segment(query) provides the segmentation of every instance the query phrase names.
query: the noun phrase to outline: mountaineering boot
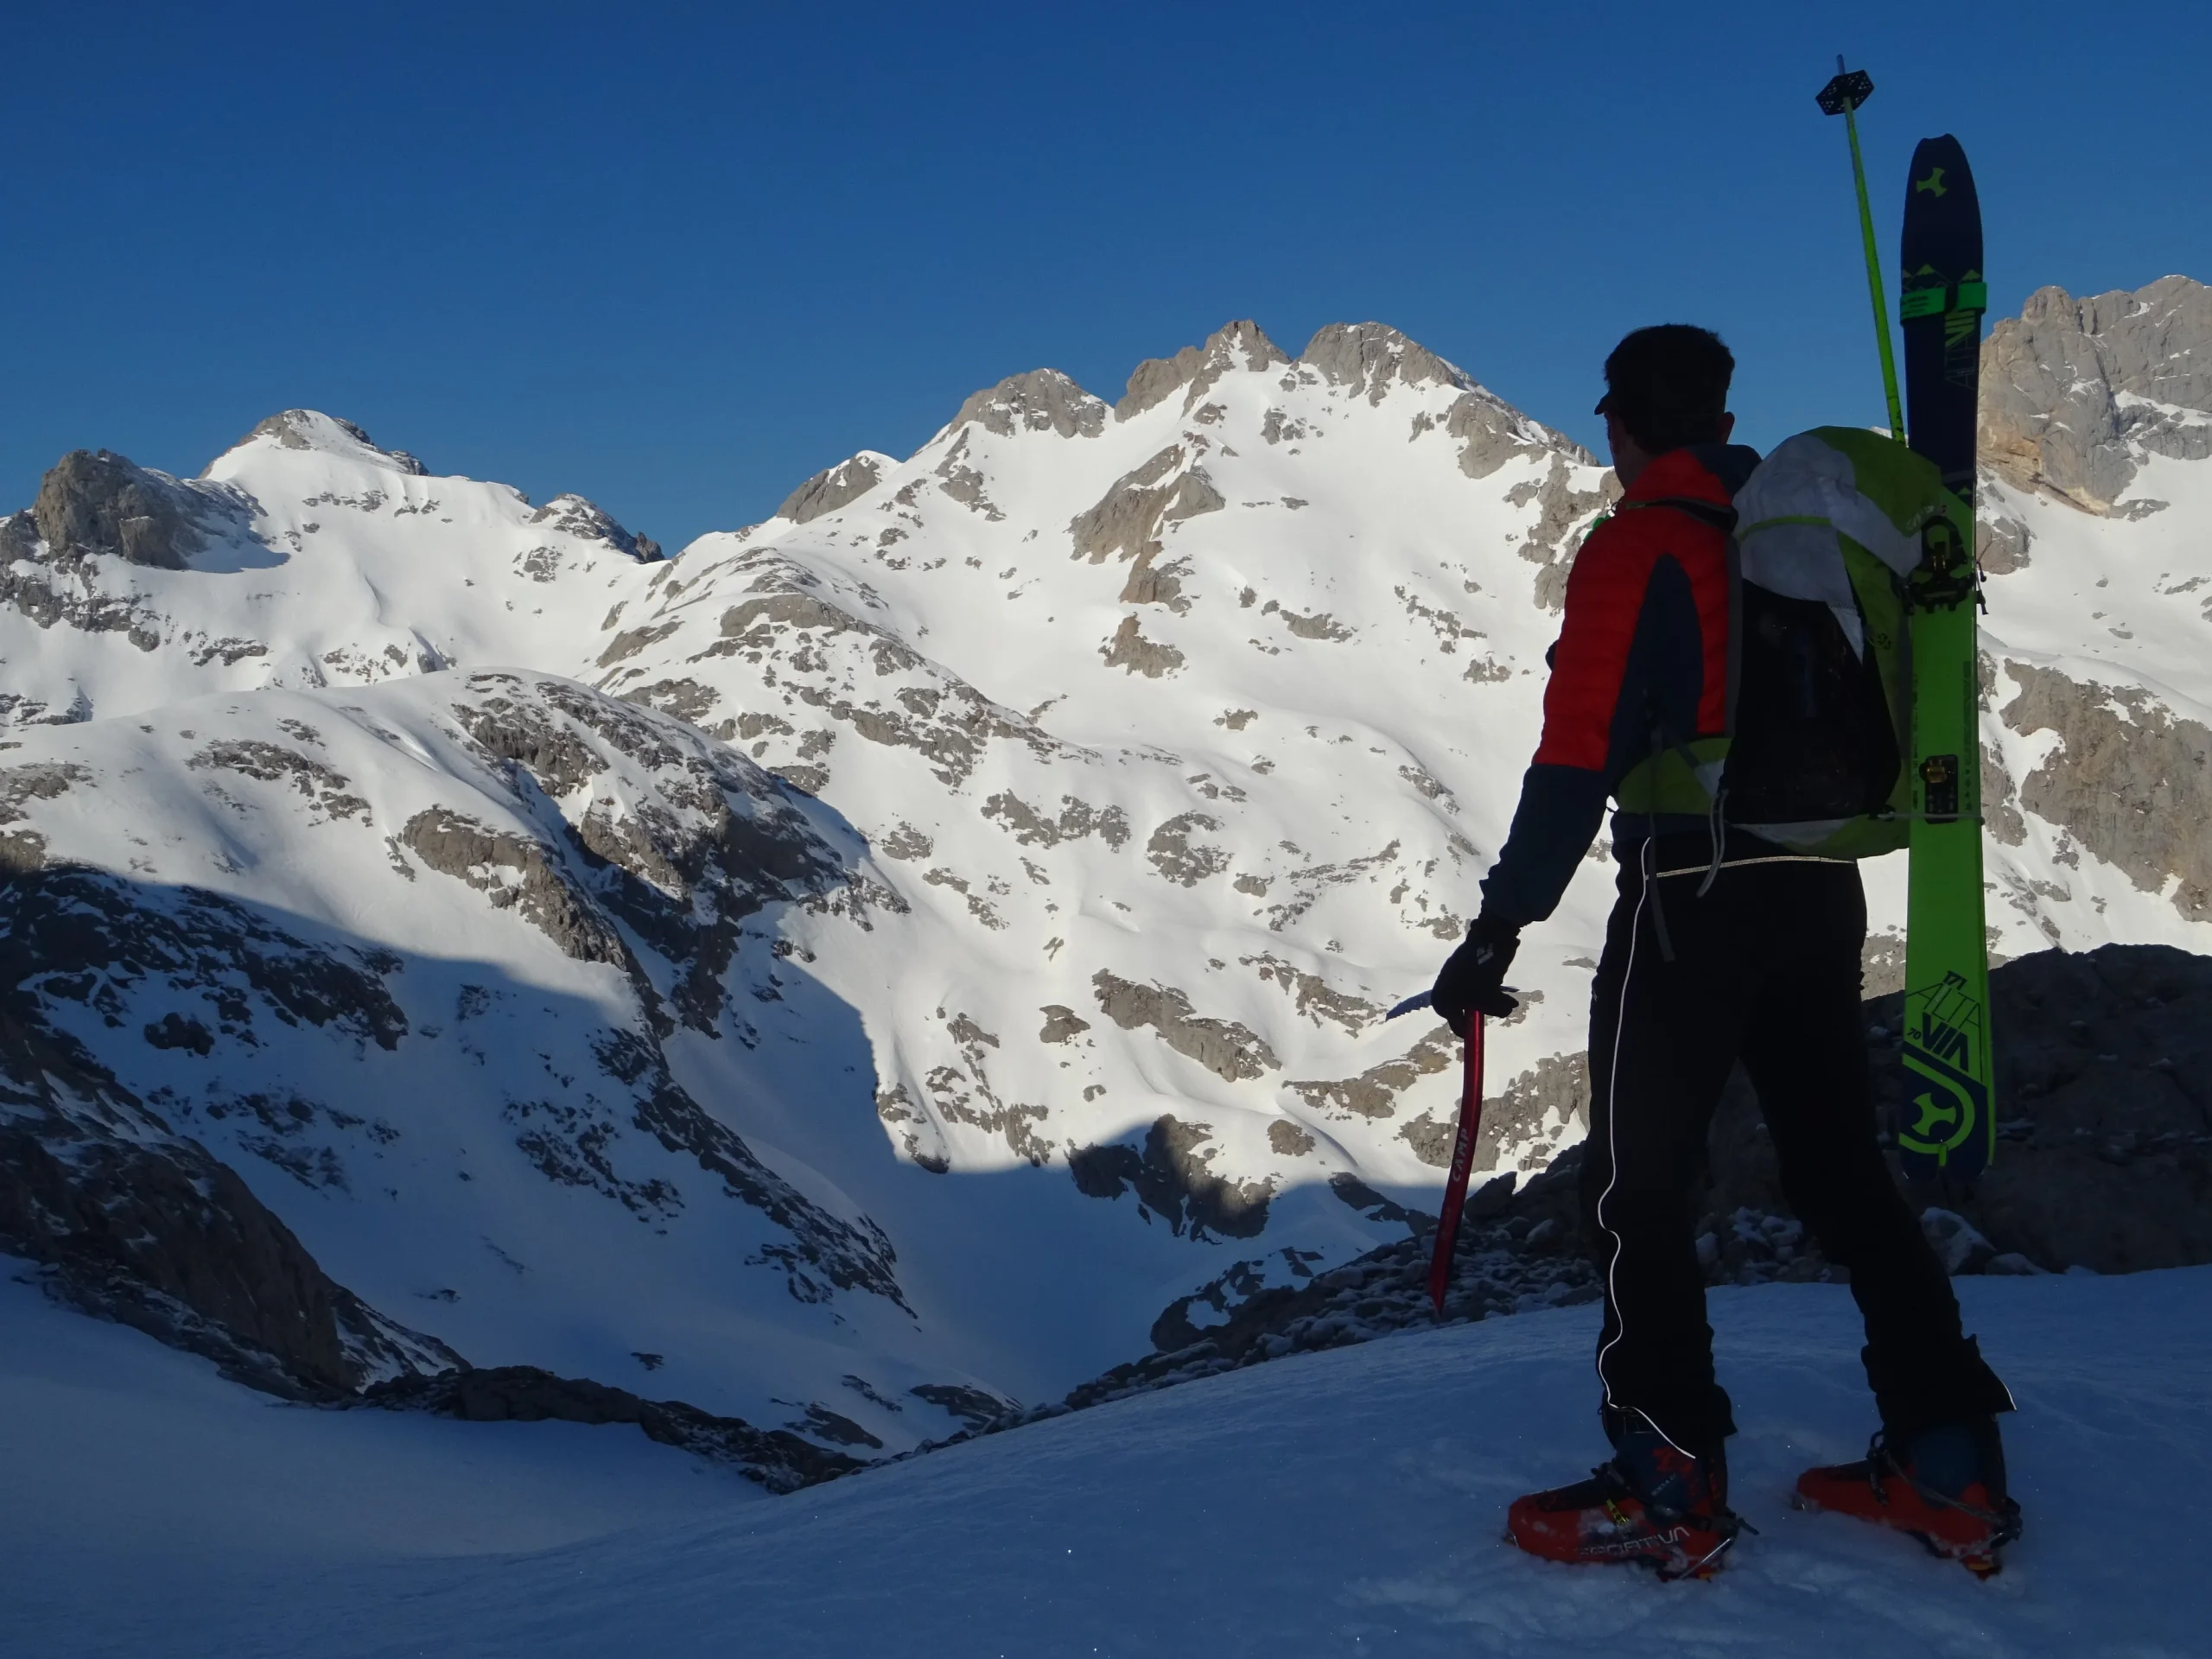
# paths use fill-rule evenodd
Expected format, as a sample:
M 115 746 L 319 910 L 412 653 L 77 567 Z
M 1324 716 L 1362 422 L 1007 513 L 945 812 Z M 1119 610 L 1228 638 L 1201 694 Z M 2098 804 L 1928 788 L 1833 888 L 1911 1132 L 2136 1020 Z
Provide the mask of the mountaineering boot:
M 1794 1501 L 1796 1507 L 1853 1516 L 1914 1535 L 1933 1554 L 1960 1562 L 1981 1579 L 1993 1576 L 2001 1567 L 1998 1549 L 2019 1537 L 2023 1523 L 2018 1506 L 2008 1497 L 2001 1441 L 1994 1418 L 1986 1417 L 1927 1429 L 1894 1444 L 1885 1433 L 1877 1433 L 1863 1461 L 1808 1470 L 1799 1479 Z
M 1662 1579 L 1710 1578 L 1744 1524 L 1726 1505 L 1726 1458 L 1718 1447 L 1702 1458 L 1681 1451 L 1653 1428 L 1644 1427 L 1621 1434 L 1615 1459 L 1594 1470 L 1590 1480 L 1521 1497 L 1509 1510 L 1508 1536 L 1518 1547 L 1541 1558 L 1565 1562 L 1631 1563 L 1655 1567 Z

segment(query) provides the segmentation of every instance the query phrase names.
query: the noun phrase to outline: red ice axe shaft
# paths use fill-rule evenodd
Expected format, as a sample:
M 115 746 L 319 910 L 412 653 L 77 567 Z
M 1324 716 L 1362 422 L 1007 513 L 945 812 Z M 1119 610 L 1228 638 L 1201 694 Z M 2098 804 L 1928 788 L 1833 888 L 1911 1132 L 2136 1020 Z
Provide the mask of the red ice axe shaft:
M 1452 1156 L 1428 1275 L 1429 1296 L 1440 1318 L 1442 1313 L 1480 1122 L 1482 1092 L 1484 1017 L 1479 1011 L 1471 1013 L 1464 1051 L 1463 1090 Z

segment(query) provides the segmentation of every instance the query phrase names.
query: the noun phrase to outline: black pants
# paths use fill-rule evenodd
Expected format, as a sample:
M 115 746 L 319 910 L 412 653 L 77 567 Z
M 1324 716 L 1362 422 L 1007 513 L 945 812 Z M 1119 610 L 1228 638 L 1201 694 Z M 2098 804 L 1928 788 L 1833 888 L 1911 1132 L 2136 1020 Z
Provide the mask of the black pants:
M 1693 1235 L 1709 1124 L 1733 1062 L 1740 1058 L 1758 1093 L 1789 1204 L 1831 1261 L 1846 1267 L 1866 1327 L 1865 1364 L 1884 1425 L 1894 1434 L 2012 1408 L 2008 1394 L 1966 1336 L 1948 1279 L 1879 1153 L 1872 1110 L 1859 1003 L 1866 902 L 1854 864 L 1782 860 L 1724 865 L 1702 898 L 1707 846 L 1699 844 L 1672 849 L 1663 841 L 1624 847 L 1618 896 L 1593 988 L 1591 1033 L 1592 1128 L 1580 1179 L 1586 1229 L 1606 1292 L 1598 1363 L 1609 1427 L 1616 1434 L 1639 1413 L 1684 1450 L 1708 1452 L 1734 1430 L 1729 1399 L 1716 1382 L 1702 1277 Z M 1732 861 L 1761 856 L 1755 844 L 1730 849 Z

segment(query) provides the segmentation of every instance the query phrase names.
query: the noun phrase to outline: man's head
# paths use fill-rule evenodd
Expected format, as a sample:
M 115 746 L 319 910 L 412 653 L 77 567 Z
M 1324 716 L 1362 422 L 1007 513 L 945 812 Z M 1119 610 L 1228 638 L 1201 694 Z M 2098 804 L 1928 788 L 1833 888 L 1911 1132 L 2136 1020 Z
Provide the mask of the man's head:
M 1718 334 L 1690 325 L 1665 324 L 1638 329 L 1625 336 L 1607 359 L 1604 368 L 1608 391 L 1594 411 L 1605 416 L 1616 471 L 1625 486 L 1651 458 L 1694 443 L 1726 442 L 1734 424 L 1726 407 L 1735 362 Z

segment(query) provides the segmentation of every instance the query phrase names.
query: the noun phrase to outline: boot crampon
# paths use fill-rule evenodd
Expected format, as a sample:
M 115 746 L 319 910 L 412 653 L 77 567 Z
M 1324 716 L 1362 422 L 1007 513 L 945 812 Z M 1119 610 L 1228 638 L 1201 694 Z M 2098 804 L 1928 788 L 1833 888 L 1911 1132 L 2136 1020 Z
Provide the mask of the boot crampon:
M 1998 1551 L 2021 1535 L 2021 1511 L 2007 1493 L 2001 1445 L 1993 1419 L 1929 1428 L 1903 1440 L 1878 1432 L 1864 1460 L 1808 1470 L 1800 1477 L 1793 1500 L 1797 1508 L 1853 1516 L 1909 1534 L 1937 1556 L 1957 1561 L 1982 1579 L 1995 1575 L 2002 1565 Z
M 1686 1452 L 1651 1429 L 1623 1434 L 1616 1457 L 1583 1482 L 1521 1497 L 1509 1509 L 1508 1539 L 1540 1558 L 1571 1563 L 1636 1564 L 1655 1568 L 1662 1580 L 1713 1577 L 1724 1554 L 1747 1524 L 1726 1506 L 1726 1457 L 1718 1451 L 1703 1457 Z

